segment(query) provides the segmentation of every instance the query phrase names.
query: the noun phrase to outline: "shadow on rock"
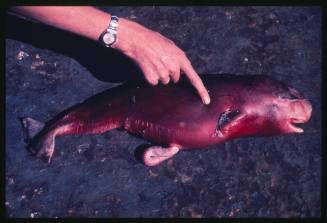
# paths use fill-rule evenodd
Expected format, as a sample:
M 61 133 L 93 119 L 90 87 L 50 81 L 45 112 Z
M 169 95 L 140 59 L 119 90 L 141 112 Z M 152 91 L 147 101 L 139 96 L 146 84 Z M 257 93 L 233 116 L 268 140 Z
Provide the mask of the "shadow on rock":
M 133 81 L 141 81 L 143 77 L 142 72 L 133 61 L 123 54 L 115 50 L 101 46 L 99 43 L 73 34 L 38 23 L 27 21 L 8 14 L 6 14 L 6 38 L 8 38 L 27 43 L 39 48 L 45 48 L 67 56 L 73 58 L 90 71 L 94 77 L 102 81 L 115 83 Z
M 143 161 L 143 155 L 146 149 L 147 149 L 151 146 L 153 145 L 146 143 L 148 144 L 142 144 L 135 149 L 134 151 L 134 155 L 137 161 L 145 165 Z

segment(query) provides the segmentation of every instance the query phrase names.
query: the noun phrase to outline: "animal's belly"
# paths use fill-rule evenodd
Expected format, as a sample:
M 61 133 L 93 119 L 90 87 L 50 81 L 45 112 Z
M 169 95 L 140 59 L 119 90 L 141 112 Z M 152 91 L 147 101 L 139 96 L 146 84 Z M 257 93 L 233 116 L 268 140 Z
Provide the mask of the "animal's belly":
M 183 124 L 172 127 L 155 122 L 131 117 L 126 117 L 123 128 L 128 132 L 139 135 L 146 139 L 162 145 L 179 145 L 179 146 L 191 148 L 204 146 L 212 144 L 212 136 L 207 132 L 203 126 L 199 126 L 199 128 L 195 129 L 188 127 L 183 126 Z

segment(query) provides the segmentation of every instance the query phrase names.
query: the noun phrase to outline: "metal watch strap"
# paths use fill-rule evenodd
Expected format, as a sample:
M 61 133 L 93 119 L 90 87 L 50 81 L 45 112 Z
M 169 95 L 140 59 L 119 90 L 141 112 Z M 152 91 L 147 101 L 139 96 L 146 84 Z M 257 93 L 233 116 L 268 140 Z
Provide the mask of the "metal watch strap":
M 119 18 L 116 16 L 111 16 L 111 20 L 107 29 L 107 31 L 112 30 L 116 31 L 115 32 L 116 35 L 117 31 L 117 30 Z

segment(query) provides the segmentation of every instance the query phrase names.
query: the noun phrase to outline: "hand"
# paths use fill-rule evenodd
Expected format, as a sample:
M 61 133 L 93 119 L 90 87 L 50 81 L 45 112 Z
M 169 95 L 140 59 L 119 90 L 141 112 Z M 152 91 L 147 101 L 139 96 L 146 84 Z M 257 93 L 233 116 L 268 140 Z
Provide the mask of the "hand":
M 209 94 L 200 78 L 193 68 L 185 53 L 170 40 L 160 34 L 160 33 L 152 31 L 136 23 L 126 19 L 120 18 L 119 22 L 117 42 L 112 47 L 121 51 L 135 61 L 144 73 L 145 78 L 150 84 L 155 85 L 160 81 L 164 84 L 168 84 L 171 78 L 175 84 L 180 78 L 181 71 L 187 76 L 191 83 L 197 90 L 204 104 L 210 104 L 210 99 Z

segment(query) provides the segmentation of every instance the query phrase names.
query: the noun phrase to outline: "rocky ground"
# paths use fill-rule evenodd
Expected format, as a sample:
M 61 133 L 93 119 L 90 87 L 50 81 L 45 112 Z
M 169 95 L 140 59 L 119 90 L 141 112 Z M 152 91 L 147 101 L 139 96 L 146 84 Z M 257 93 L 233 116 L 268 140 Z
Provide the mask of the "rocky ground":
M 200 150 L 181 152 L 174 158 L 156 167 L 146 167 L 137 160 L 134 153 L 135 148 L 148 142 L 117 129 L 101 135 L 83 136 L 66 136 L 58 138 L 54 157 L 50 165 L 41 162 L 27 151 L 19 118 L 28 116 L 45 122 L 60 112 L 82 101 L 95 94 L 139 75 L 139 71 L 131 61 L 117 52 L 102 48 L 89 41 L 61 31 L 8 16 L 6 22 L 6 169 L 5 205 L 7 217 L 194 217 L 320 217 L 321 213 L 321 14 L 320 7 L 103 7 L 102 9 L 121 17 L 129 18 L 161 33 L 171 39 L 186 52 L 198 73 L 268 74 L 293 86 L 305 95 L 313 103 L 313 115 L 303 134 L 261 138 L 243 138 Z

